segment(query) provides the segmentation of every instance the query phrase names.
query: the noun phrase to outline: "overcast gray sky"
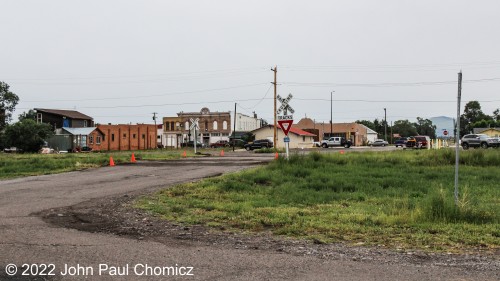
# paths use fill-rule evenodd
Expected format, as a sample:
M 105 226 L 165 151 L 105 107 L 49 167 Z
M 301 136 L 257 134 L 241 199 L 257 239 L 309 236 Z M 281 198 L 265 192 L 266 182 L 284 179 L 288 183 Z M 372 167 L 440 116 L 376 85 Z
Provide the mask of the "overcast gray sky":
M 490 114 L 500 106 L 500 1 L 444 1 L 408 1 L 402 0 L 366 1 L 236 1 L 138 1 L 125 0 L 101 1 L 48 1 L 2 0 L 0 4 L 0 81 L 7 82 L 21 99 L 14 116 L 33 108 L 74 109 L 91 116 L 99 123 L 152 123 L 152 112 L 158 112 L 160 116 L 172 116 L 181 111 L 198 111 L 205 105 L 213 111 L 232 111 L 237 101 L 238 111 L 250 115 L 252 111 L 271 122 L 273 106 L 272 67 L 278 66 L 278 94 L 285 96 L 292 92 L 294 97 L 290 104 L 295 109 L 294 120 L 306 116 L 327 123 L 330 118 L 330 92 L 335 91 L 333 98 L 333 122 L 349 122 L 361 119 L 383 118 L 385 106 L 388 121 L 456 115 L 457 73 L 463 71 L 463 101 L 479 100 L 485 113 Z

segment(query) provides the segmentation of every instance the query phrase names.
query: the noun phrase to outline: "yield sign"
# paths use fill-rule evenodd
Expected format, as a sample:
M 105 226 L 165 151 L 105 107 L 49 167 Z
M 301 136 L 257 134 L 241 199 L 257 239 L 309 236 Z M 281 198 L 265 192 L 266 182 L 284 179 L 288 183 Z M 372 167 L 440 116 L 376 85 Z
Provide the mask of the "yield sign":
M 286 136 L 288 136 L 289 130 L 290 130 L 292 126 L 293 120 L 281 120 L 277 121 L 279 125 L 283 131 Z

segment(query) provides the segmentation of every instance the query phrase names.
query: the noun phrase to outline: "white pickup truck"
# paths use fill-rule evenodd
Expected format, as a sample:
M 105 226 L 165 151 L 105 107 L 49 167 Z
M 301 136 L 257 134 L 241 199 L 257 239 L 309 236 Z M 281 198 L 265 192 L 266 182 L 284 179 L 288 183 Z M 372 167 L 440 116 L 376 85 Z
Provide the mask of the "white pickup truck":
M 352 144 L 351 140 L 347 140 L 343 137 L 331 137 L 330 139 L 324 140 L 320 143 L 320 146 L 324 148 L 333 147 L 339 147 L 343 146 L 345 148 L 349 148 Z

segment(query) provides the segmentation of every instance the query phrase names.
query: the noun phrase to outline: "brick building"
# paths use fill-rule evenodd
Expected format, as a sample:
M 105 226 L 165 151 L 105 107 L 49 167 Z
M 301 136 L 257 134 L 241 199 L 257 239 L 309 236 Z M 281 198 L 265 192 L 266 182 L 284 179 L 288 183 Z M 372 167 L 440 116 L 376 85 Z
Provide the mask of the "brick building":
M 89 134 L 87 140 L 88 145 L 94 151 L 133 150 L 144 150 L 157 148 L 157 128 L 155 125 L 141 124 L 135 125 L 98 125 L 96 129 Z
M 330 123 L 315 123 L 312 119 L 308 118 L 302 118 L 297 124 L 293 124 L 292 128 L 295 127 L 311 133 L 316 135 L 315 141 L 320 141 L 323 139 L 333 136 L 344 137 L 351 140 L 354 146 L 360 146 L 366 144 L 368 141 L 373 142 L 377 137 L 377 133 L 369 128 L 361 124 L 353 123 L 333 123 L 333 129 L 331 128 Z
M 208 145 L 219 140 L 228 140 L 231 132 L 231 124 L 232 124 L 230 112 L 210 112 L 209 108 L 203 107 L 200 112 L 178 112 L 176 117 L 163 117 L 164 139 L 167 147 L 179 147 L 181 143 L 195 139 L 194 132 L 189 129 L 191 124 L 191 119 L 199 119 L 198 123 L 200 128 L 197 132 L 197 140 Z

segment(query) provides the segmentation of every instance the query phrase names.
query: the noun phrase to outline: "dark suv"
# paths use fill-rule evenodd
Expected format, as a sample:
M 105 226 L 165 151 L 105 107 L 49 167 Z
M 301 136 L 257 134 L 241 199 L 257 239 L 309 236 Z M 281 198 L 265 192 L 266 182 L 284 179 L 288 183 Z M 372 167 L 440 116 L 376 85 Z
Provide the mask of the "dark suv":
M 408 139 L 409 138 L 403 137 L 399 138 L 399 139 L 394 142 L 396 143 L 394 143 L 396 147 L 402 146 L 400 147 L 402 147 L 406 146 Z
M 489 147 L 499 147 L 499 143 L 498 139 L 492 138 L 484 134 L 469 134 L 462 137 L 461 142 L 462 147 L 466 150 L 470 147 L 478 148 L 479 147 L 486 149 Z
M 248 151 L 256 149 L 265 148 L 272 148 L 273 146 L 273 142 L 267 139 L 259 139 L 261 140 L 256 140 L 252 142 L 250 142 L 244 145 L 244 148 Z

